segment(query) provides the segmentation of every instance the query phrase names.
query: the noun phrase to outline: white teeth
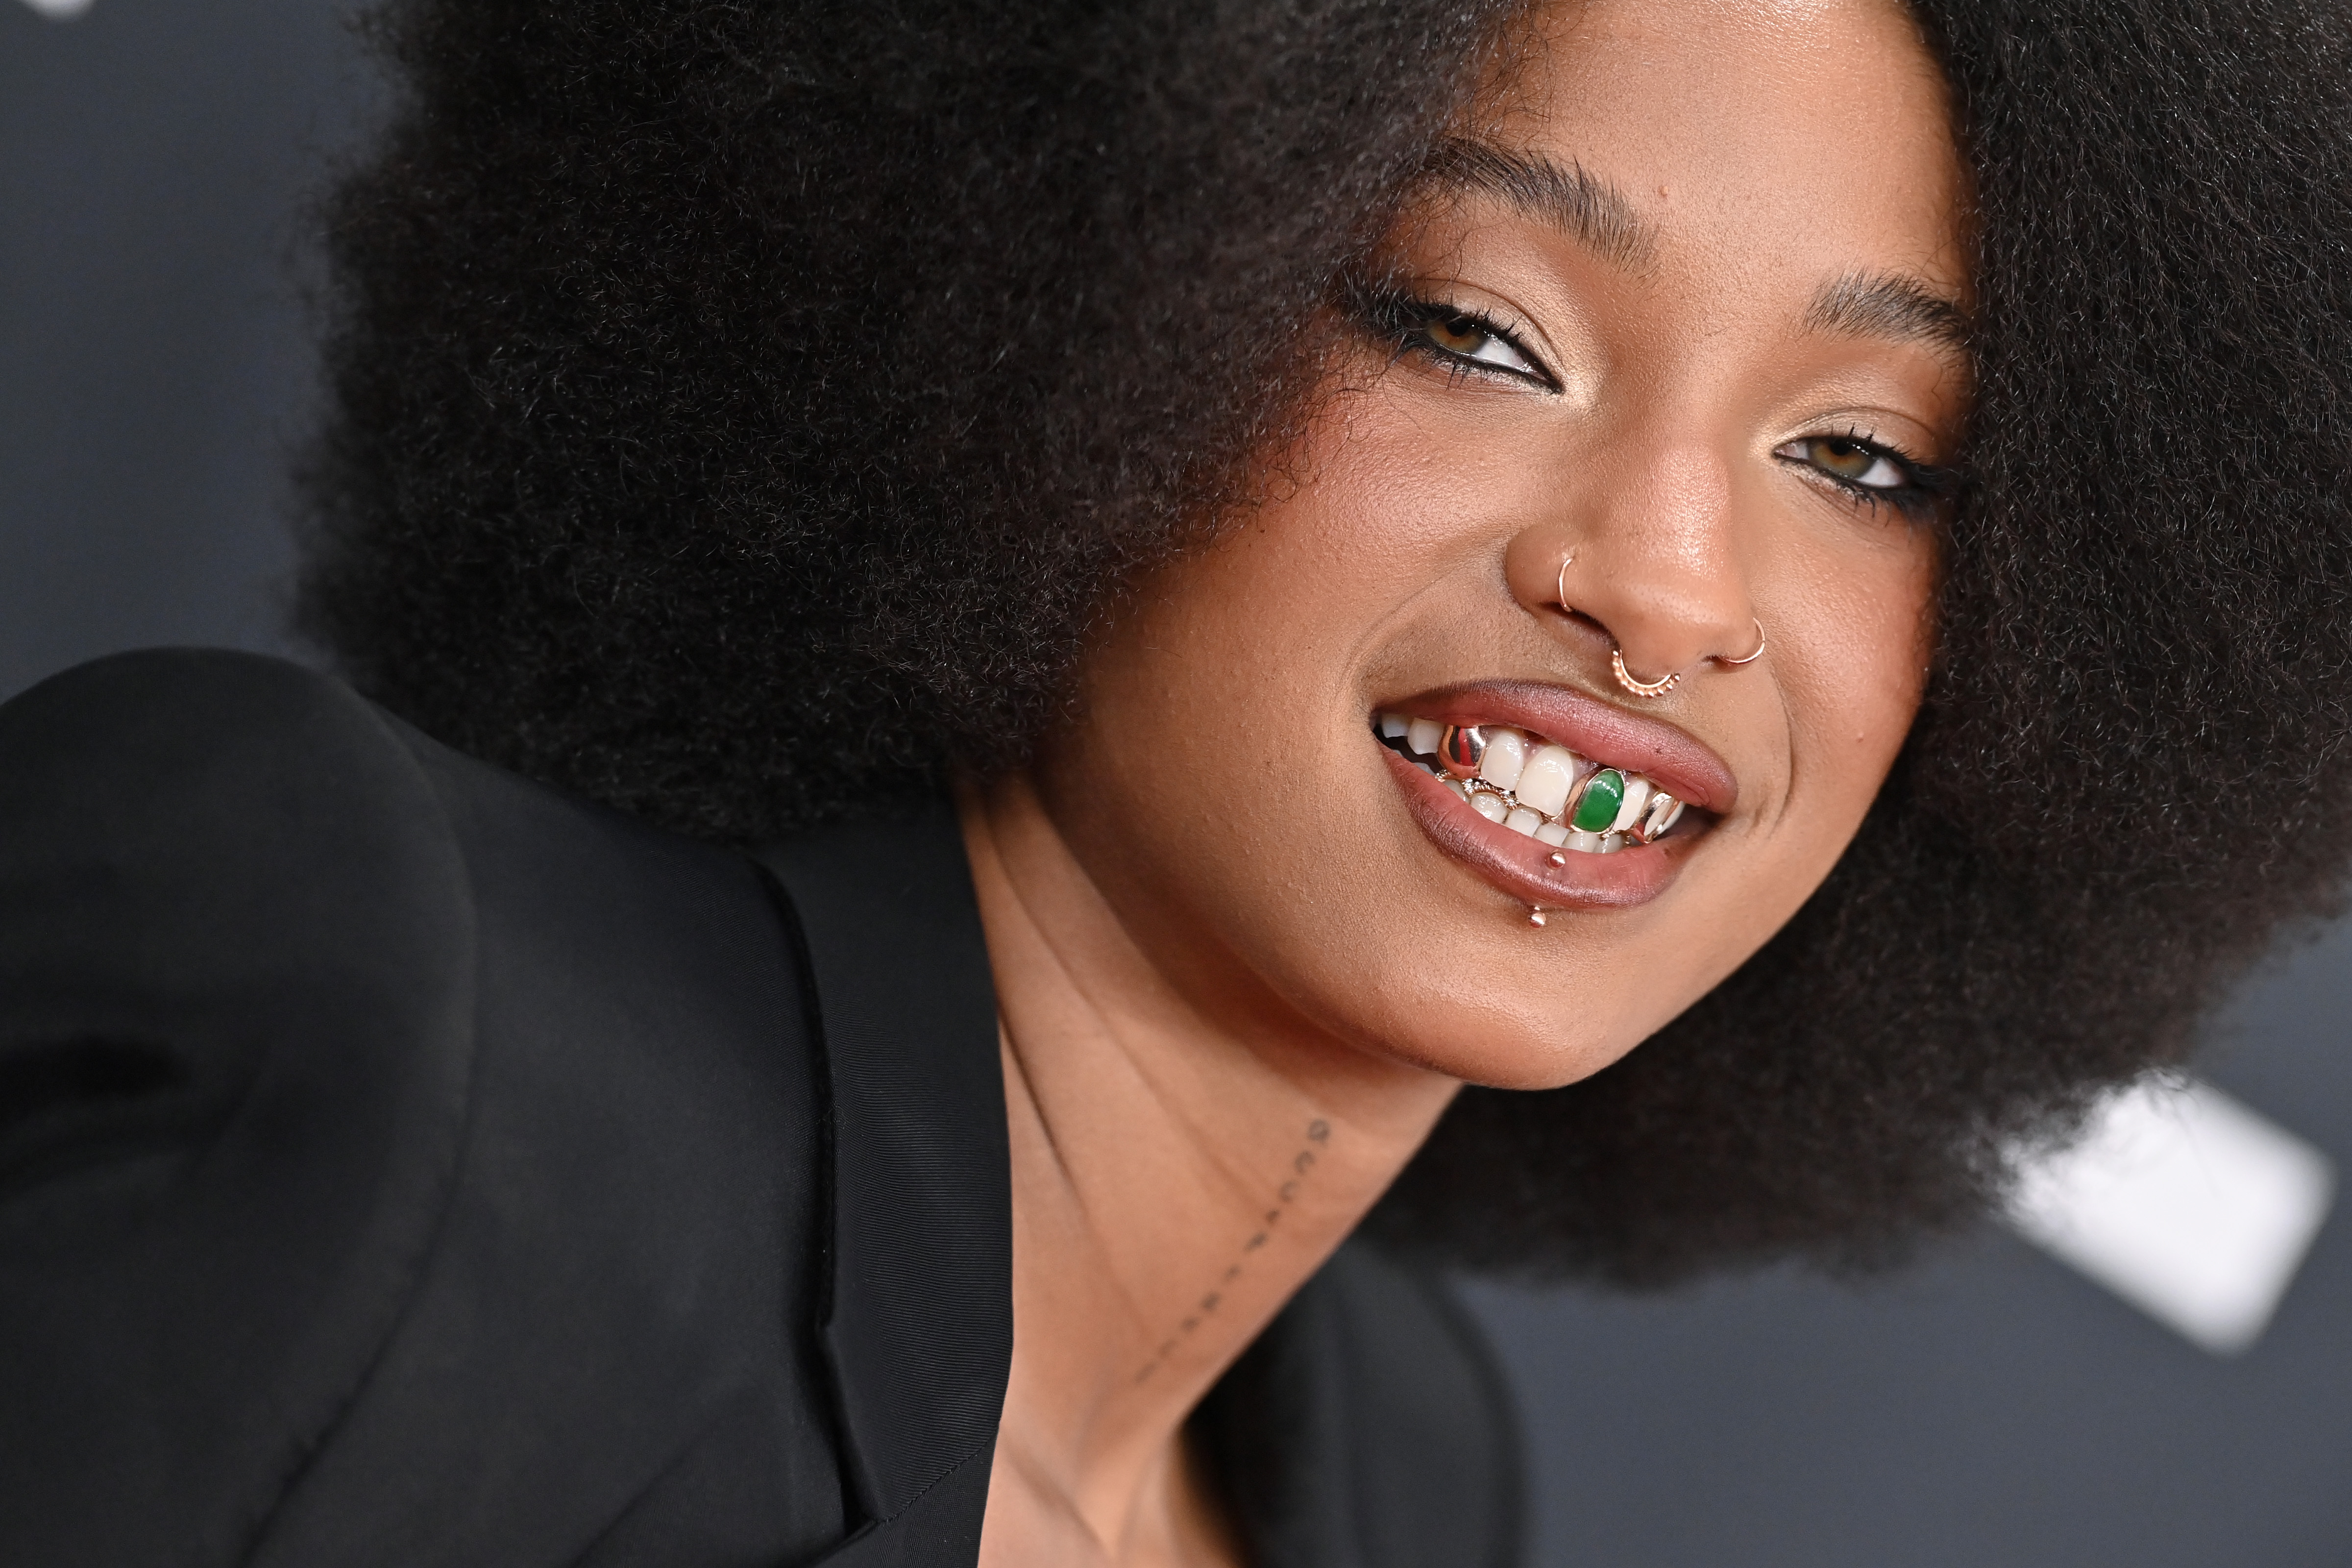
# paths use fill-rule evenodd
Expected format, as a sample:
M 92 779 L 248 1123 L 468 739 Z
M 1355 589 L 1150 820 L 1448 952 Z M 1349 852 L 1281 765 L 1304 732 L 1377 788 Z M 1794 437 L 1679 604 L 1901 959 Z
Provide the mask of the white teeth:
M 1642 835 L 1645 840 L 1654 840 L 1663 836 L 1672 828 L 1683 814 L 1684 803 L 1663 791 L 1653 795 L 1648 807 Z
M 1628 773 L 1623 795 L 1610 831 L 1622 834 L 1639 820 L 1654 787 L 1641 774 Z
M 1685 811 L 1683 803 L 1640 774 L 1622 769 L 1624 791 L 1610 826 L 1599 832 L 1576 831 L 1564 820 L 1580 782 L 1596 765 L 1566 747 L 1500 724 L 1461 730 L 1462 755 L 1448 763 L 1448 725 L 1392 711 L 1375 715 L 1376 731 L 1384 741 L 1401 741 L 1445 787 L 1489 820 L 1549 846 L 1580 853 L 1616 853 L 1631 843 L 1647 844 L 1669 832 Z
M 1539 748 L 1527 761 L 1514 790 L 1520 803 L 1548 816 L 1560 815 L 1576 779 L 1578 758 L 1566 748 L 1547 743 Z
M 1527 763 L 1528 749 L 1526 739 L 1513 729 L 1496 727 L 1485 730 L 1486 748 L 1480 759 L 1479 776 L 1502 790 L 1514 790 Z

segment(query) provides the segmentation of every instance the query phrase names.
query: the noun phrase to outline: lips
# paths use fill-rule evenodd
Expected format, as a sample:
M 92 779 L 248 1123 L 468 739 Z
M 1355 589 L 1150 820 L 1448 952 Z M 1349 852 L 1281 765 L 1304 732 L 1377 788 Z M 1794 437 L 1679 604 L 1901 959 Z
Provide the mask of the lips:
M 1486 682 L 1428 693 L 1375 713 L 1372 730 L 1419 825 L 1437 847 L 1512 898 L 1526 903 L 1538 926 L 1545 910 L 1623 907 L 1645 902 L 1669 887 L 1688 850 L 1736 798 L 1737 781 L 1712 751 L 1673 727 L 1632 717 L 1580 693 L 1527 682 Z

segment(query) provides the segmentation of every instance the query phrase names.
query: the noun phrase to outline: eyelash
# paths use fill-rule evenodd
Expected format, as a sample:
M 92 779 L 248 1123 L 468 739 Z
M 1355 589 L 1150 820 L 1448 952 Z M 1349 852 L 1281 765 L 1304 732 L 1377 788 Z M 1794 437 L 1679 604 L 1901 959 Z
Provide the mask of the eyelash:
M 1852 427 L 1837 435 L 1817 434 L 1795 437 L 1784 446 L 1805 442 L 1829 440 L 1848 444 L 1874 457 L 1894 463 L 1909 477 L 1909 484 L 1885 488 L 1861 485 L 1799 458 L 1783 457 L 1776 450 L 1775 458 L 1833 486 L 1851 500 L 1874 509 L 1892 505 L 1907 521 L 1921 522 L 1931 520 L 1941 506 L 1963 485 L 1962 470 L 1928 464 L 1896 447 L 1864 436 Z
M 1457 381 L 1473 375 L 1492 377 L 1520 385 L 1533 384 L 1556 394 L 1560 388 L 1545 363 L 1512 330 L 1477 311 L 1389 289 L 1368 290 L 1359 300 L 1359 310 L 1374 336 L 1390 344 L 1394 357 L 1421 353 L 1438 362 Z M 1429 335 L 1432 326 L 1456 322 L 1507 346 L 1533 368 L 1533 374 L 1478 361 L 1435 342 Z

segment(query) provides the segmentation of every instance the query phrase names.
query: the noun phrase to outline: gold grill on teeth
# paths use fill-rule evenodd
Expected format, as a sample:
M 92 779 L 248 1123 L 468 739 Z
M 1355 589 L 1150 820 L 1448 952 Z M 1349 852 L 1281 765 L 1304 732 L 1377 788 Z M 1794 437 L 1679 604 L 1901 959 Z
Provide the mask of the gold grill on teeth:
M 1684 814 L 1685 804 L 1637 772 L 1598 764 L 1573 751 L 1509 727 L 1444 725 L 1400 714 L 1379 714 L 1374 726 L 1381 740 L 1442 780 L 1476 811 L 1507 827 L 1559 848 L 1588 853 L 1612 853 L 1632 842 L 1651 844 L 1672 831 Z

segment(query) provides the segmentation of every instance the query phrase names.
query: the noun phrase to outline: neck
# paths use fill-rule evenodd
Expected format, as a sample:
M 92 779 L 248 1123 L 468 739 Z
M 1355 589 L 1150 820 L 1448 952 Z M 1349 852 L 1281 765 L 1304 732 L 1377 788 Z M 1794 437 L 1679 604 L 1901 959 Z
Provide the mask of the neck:
M 1190 1562 L 1218 1555 L 1179 1438 L 1191 1408 L 1362 1217 L 1426 1136 L 1456 1087 L 1451 1079 L 1358 1049 L 1240 986 L 1179 986 L 1136 941 L 1060 834 L 1028 781 L 1017 776 L 964 803 L 963 826 L 998 994 L 1011 1133 L 1015 1346 L 984 1540 L 983 1561 Z M 1049 1559 L 1035 1554 L 1041 1533 L 1065 1538 Z

